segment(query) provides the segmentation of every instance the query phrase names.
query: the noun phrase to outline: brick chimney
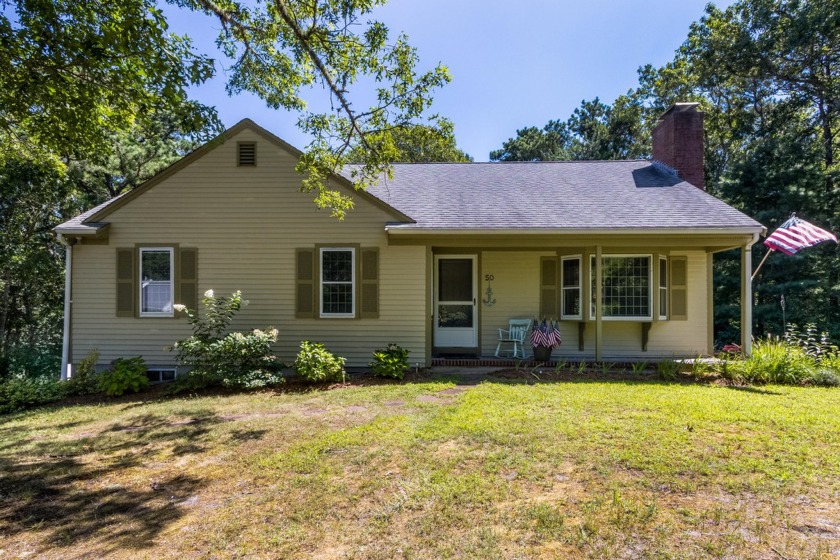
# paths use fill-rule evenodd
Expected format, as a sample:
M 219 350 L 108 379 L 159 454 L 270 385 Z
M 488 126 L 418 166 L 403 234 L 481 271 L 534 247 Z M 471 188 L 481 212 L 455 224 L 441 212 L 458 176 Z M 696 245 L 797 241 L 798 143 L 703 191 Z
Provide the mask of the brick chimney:
M 704 190 L 704 113 L 698 109 L 699 103 L 676 103 L 661 116 L 653 130 L 652 139 L 653 159 L 662 163 L 676 170 L 680 178 Z

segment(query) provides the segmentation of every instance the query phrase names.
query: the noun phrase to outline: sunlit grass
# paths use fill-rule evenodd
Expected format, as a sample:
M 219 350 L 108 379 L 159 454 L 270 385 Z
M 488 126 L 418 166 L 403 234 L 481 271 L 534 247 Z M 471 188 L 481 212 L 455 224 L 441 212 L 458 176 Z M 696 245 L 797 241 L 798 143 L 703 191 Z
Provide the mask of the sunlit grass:
M 0 491 L 1 548 L 8 553 L 60 557 L 93 555 L 169 557 L 204 556 L 355 558 L 766 557 L 829 558 L 840 551 L 840 390 L 773 386 L 749 390 L 698 384 L 625 381 L 603 382 L 524 383 L 499 380 L 455 388 L 459 380 L 454 378 L 287 393 L 262 393 L 45 409 L 0 419 L 0 466 L 5 474 Z

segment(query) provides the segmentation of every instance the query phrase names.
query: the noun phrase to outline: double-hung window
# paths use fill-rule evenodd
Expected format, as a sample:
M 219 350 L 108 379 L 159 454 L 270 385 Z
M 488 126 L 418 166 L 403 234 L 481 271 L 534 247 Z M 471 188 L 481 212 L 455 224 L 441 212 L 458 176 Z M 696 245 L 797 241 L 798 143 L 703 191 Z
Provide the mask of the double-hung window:
M 320 280 L 321 284 L 320 317 L 349 318 L 355 317 L 355 295 L 356 291 L 355 280 L 355 248 L 348 248 L 320 248 Z
M 139 248 L 139 293 L 140 317 L 173 317 L 174 283 L 173 279 L 174 263 L 174 250 L 170 247 Z
M 581 294 L 581 256 L 576 256 L 562 257 L 561 262 L 561 319 L 582 319 L 581 304 L 582 299 Z
M 592 257 L 590 262 L 592 303 L 590 312 L 593 319 L 595 314 L 596 274 L 601 273 L 601 313 L 603 318 L 615 320 L 652 320 L 652 275 L 650 255 L 607 255 L 602 257 L 600 272 L 596 266 L 596 257 Z

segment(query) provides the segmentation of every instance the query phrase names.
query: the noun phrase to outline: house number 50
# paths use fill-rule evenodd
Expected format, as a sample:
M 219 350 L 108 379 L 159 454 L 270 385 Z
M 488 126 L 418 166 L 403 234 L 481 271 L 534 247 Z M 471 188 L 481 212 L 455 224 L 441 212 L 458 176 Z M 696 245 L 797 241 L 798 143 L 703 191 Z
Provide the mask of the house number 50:
M 495 279 L 493 274 L 485 274 L 485 280 L 488 281 L 492 281 Z

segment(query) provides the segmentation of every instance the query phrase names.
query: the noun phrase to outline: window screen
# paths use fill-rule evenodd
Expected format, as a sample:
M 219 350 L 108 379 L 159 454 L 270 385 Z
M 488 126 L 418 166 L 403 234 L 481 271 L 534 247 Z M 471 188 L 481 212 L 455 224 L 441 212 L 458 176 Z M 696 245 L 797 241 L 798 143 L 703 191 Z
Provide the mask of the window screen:
M 141 316 L 171 316 L 173 311 L 173 261 L 173 250 L 169 248 L 140 248 L 140 306 Z
M 349 248 L 345 249 L 321 249 L 321 316 L 353 317 L 355 311 L 354 304 L 355 280 L 354 249 Z

